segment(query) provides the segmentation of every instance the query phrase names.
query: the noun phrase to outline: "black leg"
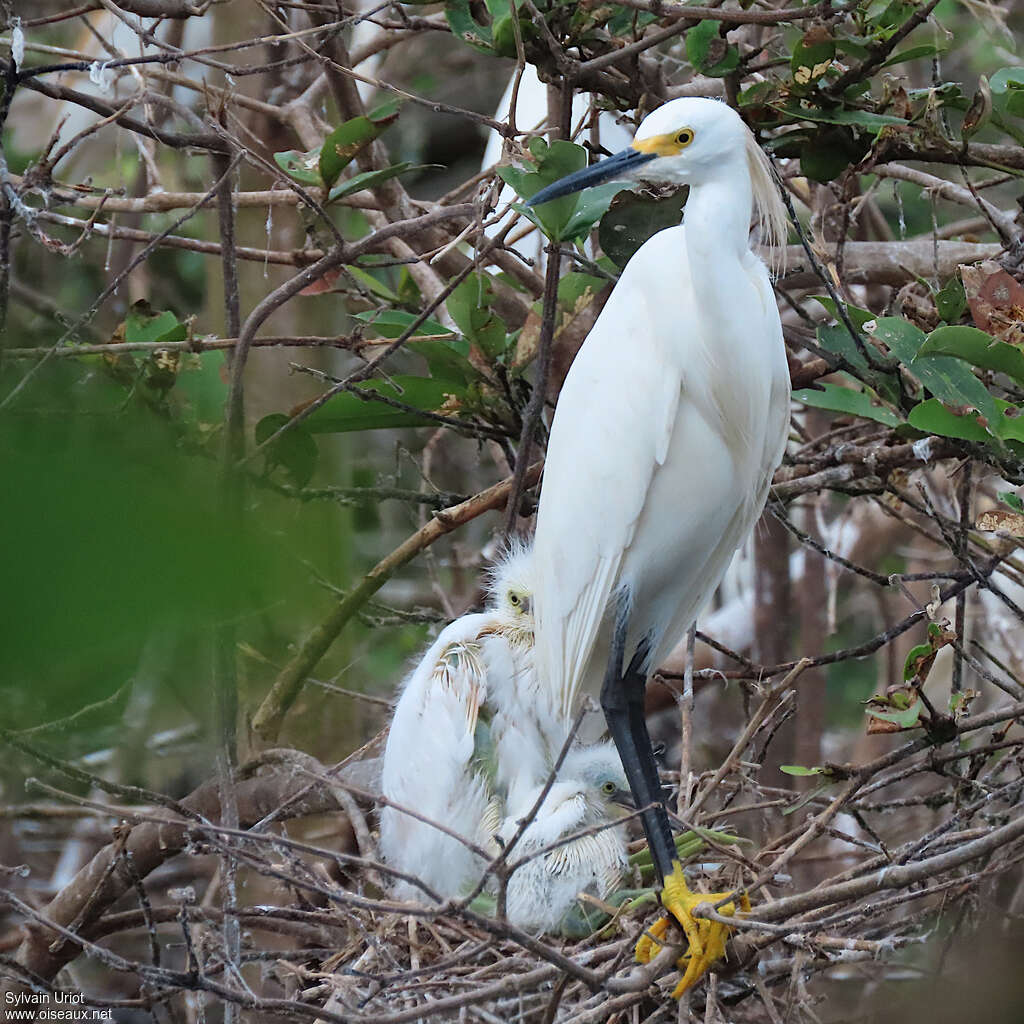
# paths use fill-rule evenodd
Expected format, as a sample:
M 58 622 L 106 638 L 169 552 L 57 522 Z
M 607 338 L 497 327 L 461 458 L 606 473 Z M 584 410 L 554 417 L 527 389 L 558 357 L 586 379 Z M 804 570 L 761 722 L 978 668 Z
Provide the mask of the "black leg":
M 644 713 L 645 676 L 640 667 L 644 659 L 644 652 L 639 650 L 623 673 L 624 651 L 628 625 L 628 612 L 626 604 L 622 602 L 617 613 L 610 654 L 601 694 L 601 703 L 612 738 L 619 753 L 637 807 L 647 807 L 641 818 L 651 851 L 654 865 L 662 882 L 673 870 L 672 864 L 677 857 L 668 817 L 663 804 L 656 763 Z

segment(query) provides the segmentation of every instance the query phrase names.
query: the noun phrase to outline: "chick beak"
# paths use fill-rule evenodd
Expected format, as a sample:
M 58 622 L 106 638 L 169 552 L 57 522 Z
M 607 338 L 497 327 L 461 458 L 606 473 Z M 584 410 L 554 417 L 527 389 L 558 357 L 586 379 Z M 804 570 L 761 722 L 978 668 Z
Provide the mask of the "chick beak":
M 572 194 L 607 181 L 618 179 L 628 180 L 637 168 L 656 158 L 656 153 L 646 153 L 630 148 L 571 174 L 542 189 L 526 202 L 526 206 L 533 207 Z
M 615 793 L 610 798 L 612 802 L 628 810 L 636 810 L 636 804 L 632 794 L 628 789 L 616 789 Z

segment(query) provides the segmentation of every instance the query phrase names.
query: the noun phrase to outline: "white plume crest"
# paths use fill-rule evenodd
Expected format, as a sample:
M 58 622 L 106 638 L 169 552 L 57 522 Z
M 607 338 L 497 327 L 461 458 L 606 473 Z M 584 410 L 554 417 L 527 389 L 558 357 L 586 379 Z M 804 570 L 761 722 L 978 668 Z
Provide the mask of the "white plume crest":
M 752 190 L 754 218 L 758 226 L 761 244 L 770 251 L 769 265 L 776 275 L 785 269 L 786 246 L 789 224 L 788 213 L 779 191 L 780 185 L 769 157 L 758 144 L 754 136 L 748 129 L 746 133 L 746 152 Z

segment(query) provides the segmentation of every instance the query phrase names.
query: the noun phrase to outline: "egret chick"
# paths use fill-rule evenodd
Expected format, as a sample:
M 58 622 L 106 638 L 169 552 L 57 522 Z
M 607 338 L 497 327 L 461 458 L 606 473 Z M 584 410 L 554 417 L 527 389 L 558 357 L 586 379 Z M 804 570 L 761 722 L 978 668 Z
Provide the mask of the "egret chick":
M 385 861 L 396 870 L 417 876 L 443 898 L 460 896 L 480 878 L 488 856 L 497 851 L 493 837 L 501 823 L 506 799 L 537 784 L 546 776 L 552 761 L 536 709 L 544 703 L 531 703 L 533 626 L 529 550 L 516 547 L 495 569 L 487 611 L 462 617 L 444 628 L 404 683 L 389 732 L 382 765 L 383 797 L 424 817 L 424 822 L 396 807 L 384 806 L 380 818 L 380 845 Z M 395 885 L 396 894 L 407 899 L 420 891 L 404 881 Z
M 751 218 L 760 223 L 763 241 L 776 246 L 785 239 L 786 215 L 766 158 L 735 110 L 715 100 L 684 98 L 668 102 L 643 120 L 629 149 L 553 184 L 533 197 L 532 206 L 614 178 L 690 186 L 683 224 L 654 234 L 630 260 L 569 371 L 551 425 L 534 545 L 536 665 L 568 717 L 583 692 L 599 693 L 603 710 L 643 820 L 655 866 L 663 884 L 662 902 L 683 927 L 691 948 L 677 996 L 694 983 L 724 946 L 724 926 L 694 920 L 692 906 L 720 895 L 691 894 L 677 858 L 644 716 L 643 696 L 646 679 L 696 618 L 763 509 L 773 472 L 781 460 L 788 431 L 789 378 L 779 316 L 767 269 L 749 245 Z
M 582 892 L 604 899 L 615 889 L 627 866 L 626 836 L 623 828 L 606 828 L 539 853 L 573 833 L 614 820 L 621 812 L 618 805 L 628 798 L 627 781 L 620 758 L 611 742 L 571 750 L 532 822 L 527 825 L 511 856 L 525 861 L 509 878 L 507 889 L 507 918 L 513 924 L 533 933 L 557 931 Z M 522 802 L 505 820 L 498 835 L 504 844 L 511 840 L 541 794 L 543 785 L 525 793 Z

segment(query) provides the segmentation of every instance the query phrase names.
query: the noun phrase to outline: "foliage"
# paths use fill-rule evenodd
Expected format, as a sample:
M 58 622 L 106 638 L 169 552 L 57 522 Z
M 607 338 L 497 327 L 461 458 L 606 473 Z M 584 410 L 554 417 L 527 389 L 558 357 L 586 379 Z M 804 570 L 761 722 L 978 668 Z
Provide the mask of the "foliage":
M 419 1012 L 420 959 L 438 973 L 470 934 L 479 942 L 480 983 L 457 962 L 444 980 L 465 1005 L 503 1019 L 595 1018 L 609 998 L 623 1015 L 657 1016 L 657 990 L 605 989 L 603 942 L 623 953 L 656 900 L 649 889 L 580 909 L 577 938 L 599 929 L 592 945 L 528 945 L 492 920 L 437 914 L 404 939 L 372 931 L 390 916 L 374 876 L 334 855 L 357 850 L 338 811 L 336 779 L 288 744 L 335 763 L 382 730 L 405 667 L 437 622 L 474 605 L 485 560 L 505 539 L 495 509 L 512 525 L 533 512 L 539 471 L 518 491 L 511 476 L 528 437 L 536 464 L 562 379 L 614 282 L 643 242 L 685 217 L 686 190 L 658 194 L 617 182 L 533 208 L 523 201 L 599 157 L 613 117 L 629 126 L 678 91 L 718 95 L 736 107 L 772 160 L 795 211 L 787 270 L 777 283 L 795 391 L 792 443 L 771 487 L 774 518 L 757 533 L 758 564 L 738 639 L 697 646 L 697 684 L 731 681 L 697 706 L 693 742 L 683 751 L 675 701 L 653 685 L 647 698 L 668 708 L 666 767 L 694 772 L 677 853 L 741 886 L 756 882 L 769 916 L 786 897 L 916 869 L 1018 822 L 1020 665 L 1021 539 L 1024 533 L 1024 305 L 1018 216 L 1024 163 L 1024 74 L 1010 48 L 1024 24 L 1013 5 L 895 0 L 687 9 L 678 5 L 445 0 L 335 15 L 300 4 L 267 8 L 258 24 L 228 5 L 126 0 L 119 18 L 49 1 L 6 27 L 0 211 L 0 470 L 5 558 L 0 684 L 9 762 L 0 773 L 2 860 L 31 865 L 24 906 L 44 907 L 61 879 L 71 929 L 140 899 L 121 844 L 165 797 L 222 791 L 213 766 L 256 758 L 236 779 L 246 840 L 217 830 L 219 805 L 204 803 L 187 836 L 135 862 L 149 870 L 174 854 L 187 888 L 147 887 L 161 921 L 146 928 L 154 945 L 195 957 L 181 971 L 148 961 L 114 985 L 72 968 L 105 999 L 201 1019 L 217 1000 L 273 1016 L 245 999 L 287 994 L 292 1012 L 327 1018 L 325 978 L 363 1013 Z M 885 977 L 894 952 L 946 924 L 945 893 L 985 899 L 992 934 L 999 905 L 983 888 L 1020 859 L 1020 835 L 974 859 L 810 907 L 831 916 L 820 931 L 807 931 L 807 908 L 763 919 L 784 924 L 760 964 L 733 960 L 698 1012 L 760 1022 L 763 992 L 781 992 L 800 1017 L 809 980 L 835 994 L 834 957 L 870 959 L 873 985 Z M 225 971 L 230 941 L 211 911 L 234 900 L 284 912 L 275 927 L 333 948 L 290 961 L 245 929 L 246 948 L 267 970 Z M 116 786 L 99 832 L 120 821 L 102 886 L 67 884 L 63 869 L 98 835 L 24 793 L 28 778 L 43 778 L 45 801 L 87 799 Z M 290 831 L 259 832 L 268 809 L 290 817 L 304 770 L 343 834 L 292 848 Z M 78 950 L 40 926 L 39 962 L 4 937 L 4 973 L 32 961 L 33 983 Z M 290 670 L 302 677 L 278 738 L 248 728 Z M 487 1001 L 485 973 L 502 958 L 541 980 Z M 492 112 L 520 54 L 526 62 L 514 124 Z M 498 168 L 476 179 L 484 131 L 506 131 Z M 451 512 L 504 478 L 502 497 L 454 521 Z M 542 246 L 562 265 L 545 303 Z M 630 859 L 639 884 L 654 882 L 649 850 Z M 547 409 L 529 401 L 544 364 Z M 220 859 L 222 884 L 204 875 L 208 852 Z M 0 911 L 19 926 L 26 911 L 7 900 Z M 546 128 L 548 106 L 571 135 Z M 162 43 L 131 30 L 137 17 Z M 724 588 L 715 612 L 736 609 Z M 581 972 L 565 982 L 563 955 Z

